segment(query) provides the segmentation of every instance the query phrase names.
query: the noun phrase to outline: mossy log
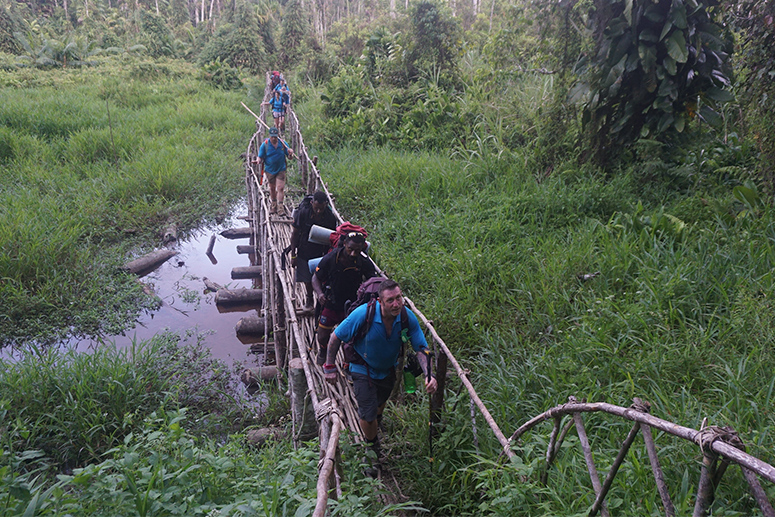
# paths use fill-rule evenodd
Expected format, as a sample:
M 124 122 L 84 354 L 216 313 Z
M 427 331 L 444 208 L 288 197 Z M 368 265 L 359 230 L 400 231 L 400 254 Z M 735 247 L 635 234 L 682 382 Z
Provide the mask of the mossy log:
M 231 279 L 247 279 L 260 278 L 262 275 L 262 266 L 244 266 L 242 267 L 234 267 L 231 272 Z
M 250 316 L 246 316 L 240 319 L 235 326 L 235 329 L 237 336 L 263 336 L 265 332 L 265 326 L 264 319 L 255 314 Z
M 150 253 L 140 258 L 134 260 L 128 263 L 123 267 L 131 273 L 138 274 L 147 273 L 155 269 L 177 253 L 176 251 L 167 249 L 161 249 Z
M 247 227 L 233 228 L 224 230 L 219 234 L 222 236 L 229 239 L 233 239 L 250 238 L 253 233 L 252 227 L 248 226 Z
M 239 289 L 235 290 L 225 289 L 219 289 L 216 294 L 216 304 L 223 305 L 253 305 L 260 304 L 262 300 L 262 289 Z

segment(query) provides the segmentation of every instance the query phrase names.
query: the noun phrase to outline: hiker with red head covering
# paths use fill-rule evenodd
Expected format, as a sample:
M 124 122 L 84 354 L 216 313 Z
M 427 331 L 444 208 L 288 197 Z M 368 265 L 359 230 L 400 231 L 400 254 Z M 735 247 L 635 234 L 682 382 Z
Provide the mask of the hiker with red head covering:
M 357 291 L 362 282 L 372 277 L 376 276 L 377 272 L 372 262 L 366 257 L 362 253 L 366 245 L 365 232 L 354 231 L 346 234 L 340 238 L 337 247 L 321 259 L 312 278 L 312 287 L 322 308 L 317 331 L 317 339 L 319 347 L 317 362 L 320 366 L 325 363 L 327 345 L 333 328 L 345 318 L 345 306 L 347 301 L 355 301 L 357 297 Z

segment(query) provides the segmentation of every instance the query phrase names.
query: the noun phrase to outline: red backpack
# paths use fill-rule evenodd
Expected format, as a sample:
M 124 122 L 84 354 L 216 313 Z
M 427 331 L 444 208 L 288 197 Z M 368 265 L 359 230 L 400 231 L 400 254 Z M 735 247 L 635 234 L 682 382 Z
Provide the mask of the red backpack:
M 341 238 L 352 232 L 357 232 L 363 234 L 364 238 L 368 236 L 368 234 L 364 228 L 346 221 L 342 225 L 338 226 L 335 232 L 331 233 L 329 237 L 331 249 L 336 248 Z

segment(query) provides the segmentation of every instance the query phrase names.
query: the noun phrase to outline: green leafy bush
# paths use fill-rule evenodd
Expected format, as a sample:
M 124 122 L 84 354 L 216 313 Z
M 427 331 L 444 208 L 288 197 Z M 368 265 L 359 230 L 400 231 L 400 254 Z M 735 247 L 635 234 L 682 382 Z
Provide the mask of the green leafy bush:
M 236 20 L 234 24 L 225 23 L 219 26 L 215 33 L 205 46 L 199 56 L 198 61 L 202 66 L 218 59 L 234 67 L 243 68 L 253 73 L 265 71 L 266 57 L 262 39 L 259 32 L 259 25 L 253 7 L 245 3 L 239 3 L 234 18 Z
M 226 90 L 232 90 L 242 88 L 243 84 L 239 76 L 239 70 L 222 63 L 218 57 L 216 60 L 207 64 L 202 67 L 202 79 L 210 83 L 219 88 Z
M 727 59 L 730 46 L 722 34 L 722 28 L 717 22 L 716 0 L 686 4 L 662 0 L 658 2 L 617 0 L 600 8 L 589 18 L 596 43 L 595 52 L 582 57 L 577 66 L 577 72 L 583 77 L 570 94 L 573 99 L 584 101 L 583 121 L 600 164 L 619 146 L 629 144 L 642 137 L 660 138 L 675 132 L 680 133 L 696 118 L 717 126 L 722 120 L 715 107 L 734 98 L 727 89 L 730 85 Z

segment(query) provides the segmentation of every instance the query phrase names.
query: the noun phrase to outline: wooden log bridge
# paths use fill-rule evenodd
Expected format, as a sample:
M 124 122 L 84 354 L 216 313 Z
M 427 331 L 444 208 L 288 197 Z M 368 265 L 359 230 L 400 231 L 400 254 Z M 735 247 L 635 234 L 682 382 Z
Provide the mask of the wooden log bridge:
M 754 498 L 765 517 L 775 517 L 775 513 L 759 481 L 760 477 L 775 483 L 775 468 L 746 453 L 743 443 L 732 429 L 711 427 L 695 430 L 652 416 L 649 403 L 636 399 L 629 409 L 602 402 L 589 403 L 573 399 L 531 419 L 518 428 L 509 439 L 505 436 L 476 392 L 466 370 L 454 356 L 430 321 L 408 297 L 406 303 L 418 317 L 429 338 L 429 344 L 437 359 L 435 367 L 440 389 L 432 399 L 431 422 L 441 419 L 448 363 L 470 396 L 473 434 L 477 444 L 476 408 L 501 446 L 501 456 L 515 458 L 514 445 L 525 433 L 545 421 L 553 421 L 543 470 L 537 473 L 543 483 L 547 482 L 549 469 L 557 461 L 562 443 L 573 427 L 577 432 L 594 493 L 594 500 L 588 515 L 610 515 L 605 502 L 619 468 L 638 435 L 642 435 L 665 513 L 669 517 L 675 514 L 658 456 L 652 429 L 692 442 L 700 448 L 703 459 L 694 512 L 695 517 L 706 516 L 713 501 L 714 491 L 728 465 L 734 463 L 740 466 Z M 252 252 L 259 260 L 249 275 L 262 281 L 253 285 L 258 295 L 250 298 L 261 303 L 259 316 L 252 332 L 261 332 L 258 348 L 275 353 L 279 383 L 289 378 L 294 441 L 308 435 L 309 421 L 314 413 L 320 444 L 319 479 L 317 485 L 317 501 L 313 516 L 322 517 L 326 514 L 328 498 L 342 495 L 337 463 L 340 433 L 345 427 L 358 439 L 362 439 L 354 396 L 342 370 L 343 357 L 341 349 L 336 363 L 341 374 L 336 385 L 326 384 L 321 370 L 311 359 L 309 352 L 314 346 L 314 318 L 299 312 L 305 300 L 305 286 L 295 282 L 294 271 L 283 258 L 283 251 L 289 246 L 292 229 L 289 217 L 269 213 L 270 202 L 268 186 L 258 175 L 258 167 L 254 160 L 267 132 L 266 111 L 263 104 L 255 117 L 257 130 L 249 142 L 244 162 L 250 227 L 225 234 L 230 238 L 251 238 L 250 250 L 244 244 L 239 252 Z M 294 150 L 297 160 L 289 163 L 285 208 L 289 214 L 302 197 L 317 190 L 325 192 L 337 221 L 344 222 L 317 168 L 317 157 L 310 159 L 295 112 L 288 108 L 284 138 Z M 591 412 L 601 412 L 634 422 L 619 453 L 602 482 L 596 466 L 582 415 Z M 268 73 L 265 100 L 272 94 Z

